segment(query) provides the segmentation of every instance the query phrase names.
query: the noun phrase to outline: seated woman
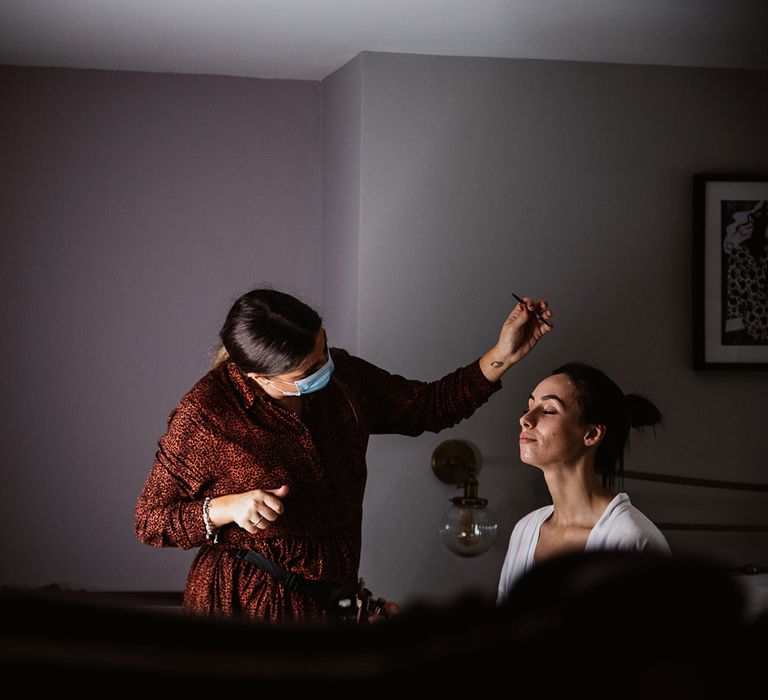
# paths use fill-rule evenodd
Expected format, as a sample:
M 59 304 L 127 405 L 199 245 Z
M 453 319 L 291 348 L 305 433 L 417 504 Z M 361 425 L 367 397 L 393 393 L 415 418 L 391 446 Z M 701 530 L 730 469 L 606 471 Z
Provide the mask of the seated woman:
M 632 394 L 624 395 L 620 388 L 601 371 L 582 363 L 569 363 L 557 369 L 535 388 L 520 419 L 522 430 L 519 441 L 521 461 L 542 469 L 553 504 L 531 512 L 517 523 L 512 533 L 499 584 L 497 605 L 505 600 L 517 579 L 541 561 L 568 552 L 603 550 L 635 550 L 671 556 L 669 547 L 663 535 L 651 521 L 631 504 L 627 493 L 614 493 L 614 481 L 623 477 L 623 457 L 630 429 L 660 423 L 661 414 L 654 404 L 642 397 Z

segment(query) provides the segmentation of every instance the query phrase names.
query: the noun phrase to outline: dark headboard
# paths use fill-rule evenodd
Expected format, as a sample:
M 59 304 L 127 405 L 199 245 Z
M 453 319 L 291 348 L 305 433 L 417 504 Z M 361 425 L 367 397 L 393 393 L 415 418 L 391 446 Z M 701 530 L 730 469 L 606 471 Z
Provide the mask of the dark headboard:
M 624 478 L 629 479 L 725 490 L 735 490 L 755 492 L 768 492 L 768 484 L 760 484 L 736 481 L 720 480 L 691 477 L 686 477 L 664 474 L 625 470 Z M 657 528 L 667 531 L 675 530 L 680 531 L 706 531 L 752 533 L 768 533 L 768 524 L 720 523 L 662 522 L 655 522 Z M 768 566 L 748 564 L 737 569 L 743 573 L 763 573 L 768 572 Z

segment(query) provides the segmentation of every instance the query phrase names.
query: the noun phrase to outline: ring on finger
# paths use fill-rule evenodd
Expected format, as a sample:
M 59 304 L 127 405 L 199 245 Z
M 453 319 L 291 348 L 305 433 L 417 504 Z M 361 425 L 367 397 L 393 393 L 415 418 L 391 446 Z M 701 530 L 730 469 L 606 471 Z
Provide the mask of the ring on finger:
M 257 521 L 254 523 L 255 527 L 258 527 L 260 523 L 264 520 L 264 516 L 262 514 Z

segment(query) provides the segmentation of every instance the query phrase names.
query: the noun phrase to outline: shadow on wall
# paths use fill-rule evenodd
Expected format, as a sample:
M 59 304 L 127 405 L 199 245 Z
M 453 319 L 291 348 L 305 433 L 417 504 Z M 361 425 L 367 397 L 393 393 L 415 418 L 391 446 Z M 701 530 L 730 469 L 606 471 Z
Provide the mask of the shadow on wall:
M 27 688 L 97 687 L 127 690 L 222 691 L 222 682 L 237 681 L 232 692 L 261 693 L 266 690 L 317 690 L 326 687 L 345 687 L 356 693 L 385 689 L 400 692 L 417 682 L 429 690 L 466 688 L 484 692 L 495 682 L 509 689 L 645 698 L 732 696 L 758 682 L 757 664 L 768 641 L 768 614 L 746 622 L 742 597 L 730 578 L 716 568 L 699 563 L 673 562 L 639 554 L 595 552 L 561 557 L 541 564 L 520 580 L 505 605 L 497 609 L 478 599 L 461 599 L 449 607 L 419 605 L 385 623 L 364 626 L 291 624 L 280 626 L 143 611 L 85 601 L 82 596 L 48 592 L 4 591 L 0 597 L 3 621 L 0 642 L 0 668 L 7 686 L 17 681 Z

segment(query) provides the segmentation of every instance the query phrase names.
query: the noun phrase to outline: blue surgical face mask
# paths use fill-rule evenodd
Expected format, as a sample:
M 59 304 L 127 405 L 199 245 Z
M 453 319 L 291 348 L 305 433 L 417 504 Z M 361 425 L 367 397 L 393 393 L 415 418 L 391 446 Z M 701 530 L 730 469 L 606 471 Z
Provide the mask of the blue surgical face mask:
M 327 385 L 334 370 L 334 364 L 330 355 L 330 351 L 328 351 L 328 360 L 322 367 L 312 374 L 308 376 L 293 382 L 284 382 L 294 384 L 296 392 L 285 391 L 274 385 L 274 382 L 268 382 L 276 389 L 281 392 L 283 396 L 297 396 L 312 393 L 324 388 Z

